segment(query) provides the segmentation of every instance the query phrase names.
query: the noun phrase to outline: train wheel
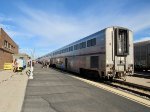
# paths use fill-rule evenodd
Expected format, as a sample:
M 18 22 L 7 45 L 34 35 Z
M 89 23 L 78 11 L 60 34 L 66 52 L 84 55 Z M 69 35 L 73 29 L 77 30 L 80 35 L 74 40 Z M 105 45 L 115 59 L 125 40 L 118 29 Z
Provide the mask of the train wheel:
M 82 76 L 83 77 L 85 73 L 85 72 L 81 67 L 80 70 L 80 76 Z
M 105 81 L 108 81 L 109 79 L 108 75 L 107 77 L 106 75 L 104 78 Z
M 126 77 L 124 77 L 126 76 L 122 77 L 123 81 L 126 81 Z
M 110 79 L 109 80 L 111 81 L 115 78 L 112 76 L 108 78 Z

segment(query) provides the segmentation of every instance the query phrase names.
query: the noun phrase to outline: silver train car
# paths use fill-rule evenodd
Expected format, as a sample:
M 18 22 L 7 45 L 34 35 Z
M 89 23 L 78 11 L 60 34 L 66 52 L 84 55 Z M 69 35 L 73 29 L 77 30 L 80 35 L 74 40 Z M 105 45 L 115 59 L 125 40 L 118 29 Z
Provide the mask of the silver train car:
M 44 56 L 48 57 L 50 61 L 50 65 L 52 65 L 62 69 L 82 74 L 95 73 L 99 75 L 100 77 L 109 79 L 118 78 L 122 78 L 124 79 L 126 75 L 130 75 L 133 74 L 134 68 L 133 47 L 133 35 L 132 31 L 126 28 L 116 26 L 112 26 L 104 29 L 86 37 L 82 39 L 72 43 L 55 51 Z
M 145 41 L 134 43 L 134 56 L 135 64 L 134 62 L 135 70 L 138 71 L 147 70 L 145 71 L 150 70 L 150 40 L 147 41 Z

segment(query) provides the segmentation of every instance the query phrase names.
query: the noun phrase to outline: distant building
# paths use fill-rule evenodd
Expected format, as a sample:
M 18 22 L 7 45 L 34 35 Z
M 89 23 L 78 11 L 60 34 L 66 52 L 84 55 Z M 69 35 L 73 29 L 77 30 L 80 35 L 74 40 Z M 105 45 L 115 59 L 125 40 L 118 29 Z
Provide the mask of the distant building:
M 27 60 L 31 57 L 30 56 L 24 53 L 20 53 L 18 54 L 13 54 L 13 60 L 16 59 L 22 59 Z
M 9 36 L 1 27 L 0 29 L 0 69 L 3 69 L 4 63 L 12 63 L 13 59 L 13 58 L 12 54 L 18 54 L 18 46 Z

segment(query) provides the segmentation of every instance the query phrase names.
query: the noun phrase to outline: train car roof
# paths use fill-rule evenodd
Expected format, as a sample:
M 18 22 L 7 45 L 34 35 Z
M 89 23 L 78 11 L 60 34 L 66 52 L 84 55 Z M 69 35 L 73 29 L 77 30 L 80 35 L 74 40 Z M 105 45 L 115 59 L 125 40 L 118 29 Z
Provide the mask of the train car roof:
M 130 29 L 125 28 L 126 27 L 115 26 L 111 26 L 106 28 L 105 28 L 92 34 L 82 38 L 78 40 L 67 45 L 60 48 L 56 50 L 55 51 L 55 52 L 60 50 L 61 49 L 65 48 L 71 45 L 79 42 L 86 39 L 90 38 L 92 36 L 96 35 L 105 30 L 109 28 L 121 28 L 129 30 Z M 131 31 L 132 30 L 130 30 L 130 31 Z
M 133 43 L 136 45 L 141 44 L 149 44 L 150 42 L 150 40 L 144 40 L 146 41 L 141 41 Z
M 67 45 L 62 47 L 47 54 L 41 57 L 48 56 L 53 53 L 61 50 L 65 48 L 76 44 L 77 43 L 89 38 L 92 36 L 99 34 L 99 33 L 104 31 L 109 28 L 119 28 L 126 29 L 132 32 L 132 31 L 127 28 L 118 26 L 110 26 L 108 27 L 103 29 L 92 34 L 78 40 Z

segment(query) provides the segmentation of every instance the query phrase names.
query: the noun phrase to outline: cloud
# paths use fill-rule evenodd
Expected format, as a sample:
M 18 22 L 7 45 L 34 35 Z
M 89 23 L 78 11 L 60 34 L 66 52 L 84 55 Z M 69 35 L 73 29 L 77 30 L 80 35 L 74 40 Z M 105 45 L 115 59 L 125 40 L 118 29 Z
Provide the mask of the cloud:
M 138 13 L 128 14 L 126 14 L 126 15 L 118 11 L 113 12 L 115 11 L 108 9 L 104 9 L 106 10 L 101 11 L 101 13 L 96 15 L 87 13 L 85 13 L 90 11 L 88 10 L 81 11 L 81 14 L 79 15 L 86 14 L 83 16 L 71 16 L 64 14 L 64 15 L 61 13 L 49 12 L 49 13 L 43 10 L 35 9 L 29 7 L 25 5 L 22 7 L 19 8 L 23 11 L 22 12 L 26 15 L 26 17 L 18 18 L 20 19 L 19 24 L 29 31 L 30 32 L 37 35 L 51 39 L 59 37 L 68 38 L 73 38 L 74 36 L 73 34 L 77 35 L 76 38 L 80 38 L 78 36 L 83 37 L 81 36 L 86 35 L 97 31 L 102 29 L 100 28 L 104 28 L 113 25 L 117 25 L 124 26 L 131 29 L 136 32 L 143 29 L 144 28 L 150 27 L 150 15 L 148 15 L 149 11 L 147 9 L 139 11 Z M 105 15 L 100 15 L 103 14 Z
M 90 25 L 89 21 L 85 21 L 85 23 L 83 19 L 81 22 L 80 18 L 58 15 L 60 14 L 53 14 L 55 13 L 49 14 L 43 11 L 39 10 L 32 9 L 28 7 L 24 7 L 20 9 L 23 11 L 26 16 L 27 17 L 22 17 L 17 20 L 17 21 L 22 28 L 26 30 L 30 33 L 37 36 L 36 39 L 39 39 L 40 41 L 38 45 L 40 47 L 45 46 L 49 44 L 56 44 L 61 46 L 74 41 L 80 38 L 88 35 L 93 32 L 95 32 L 95 29 L 92 24 Z M 38 38 L 39 37 L 40 37 L 42 38 Z
M 128 5 L 124 2 L 119 2 L 119 4 L 115 5 L 116 3 L 111 2 L 109 5 L 107 1 L 105 5 L 101 7 L 103 8 L 100 8 L 99 4 L 95 5 L 95 3 L 92 7 L 84 8 L 79 13 L 81 14 L 68 14 L 65 10 L 57 9 L 62 11 L 58 12 L 52 11 L 47 11 L 43 9 L 33 8 L 30 7 L 25 4 L 19 5 L 19 10 L 23 13 L 21 14 L 15 18 L 16 20 L 14 21 L 18 26 L 21 30 L 20 32 L 17 32 L 17 30 L 13 30 L 12 32 L 8 31 L 11 33 L 15 35 L 22 36 L 23 38 L 28 37 L 32 38 L 33 43 L 30 42 L 32 41 L 27 41 L 27 42 L 33 44 L 29 47 L 38 49 L 40 48 L 51 49 L 48 51 L 49 50 L 44 50 L 38 51 L 36 51 L 40 53 L 43 52 L 49 52 L 79 39 L 89 35 L 104 28 L 111 26 L 121 26 L 126 27 L 134 31 L 135 33 L 141 30 L 146 28 L 150 28 L 150 14 L 149 16 L 150 11 L 146 8 L 141 9 L 141 8 L 137 10 L 137 12 L 128 10 L 128 14 L 127 12 L 123 12 L 123 7 Z
M 137 40 L 134 41 L 134 43 L 139 42 L 146 41 L 150 41 L 150 37 L 144 37 L 142 38 L 141 38 Z
M 0 22 L 10 21 L 14 20 L 12 18 L 4 16 L 3 14 L 0 14 Z

